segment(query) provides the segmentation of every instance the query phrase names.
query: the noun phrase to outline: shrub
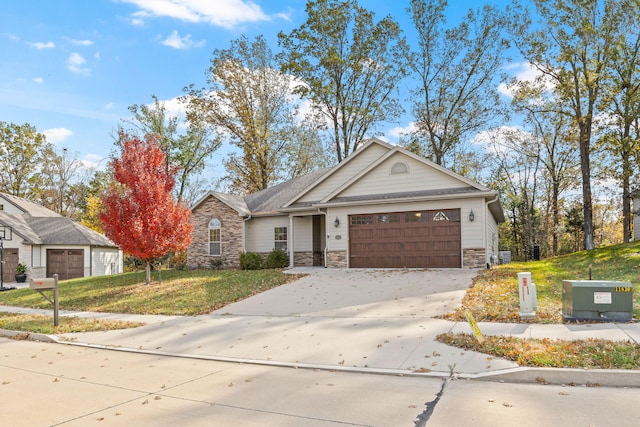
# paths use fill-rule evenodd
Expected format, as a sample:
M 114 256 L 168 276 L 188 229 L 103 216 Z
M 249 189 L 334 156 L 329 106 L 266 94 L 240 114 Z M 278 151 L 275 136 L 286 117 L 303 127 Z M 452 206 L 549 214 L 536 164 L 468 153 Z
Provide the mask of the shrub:
M 286 252 L 285 253 L 282 249 L 276 248 L 269 253 L 267 257 L 267 268 L 286 268 L 289 264 L 289 258 Z
M 186 269 L 187 263 L 187 251 L 179 251 L 181 252 L 176 252 L 169 256 L 167 260 L 166 259 L 166 264 L 168 268 L 172 268 L 178 270 L 182 270 Z
M 210 269 L 217 270 L 223 269 L 223 268 L 225 264 L 225 259 L 222 257 L 213 257 L 209 259 L 209 265 Z
M 264 268 L 264 262 L 261 255 L 255 252 L 245 252 L 240 254 L 240 268 L 244 270 L 258 270 Z

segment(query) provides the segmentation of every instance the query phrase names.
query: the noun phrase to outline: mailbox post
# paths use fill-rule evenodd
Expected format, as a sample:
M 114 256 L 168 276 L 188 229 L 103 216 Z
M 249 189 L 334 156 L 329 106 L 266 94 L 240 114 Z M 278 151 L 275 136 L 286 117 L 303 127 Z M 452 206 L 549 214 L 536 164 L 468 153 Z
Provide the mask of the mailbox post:
M 54 326 L 58 326 L 59 322 L 58 311 L 59 313 L 58 294 L 58 274 L 54 274 L 52 278 L 34 278 L 30 279 L 30 288 L 37 291 L 47 300 L 53 305 L 54 313 Z M 42 292 L 44 290 L 53 290 L 53 301 Z

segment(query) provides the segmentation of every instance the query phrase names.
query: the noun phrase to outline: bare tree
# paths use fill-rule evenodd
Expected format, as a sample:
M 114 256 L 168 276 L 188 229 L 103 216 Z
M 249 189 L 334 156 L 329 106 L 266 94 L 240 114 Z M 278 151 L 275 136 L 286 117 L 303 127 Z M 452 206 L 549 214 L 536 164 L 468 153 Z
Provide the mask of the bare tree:
M 505 26 L 505 16 L 492 7 L 486 6 L 476 12 L 470 10 L 458 26 L 447 28 L 445 12 L 448 4 L 448 0 L 412 0 L 409 11 L 418 35 L 418 48 L 412 52 L 411 68 L 419 80 L 418 88 L 411 92 L 416 129 L 414 133 L 415 141 L 423 147 L 423 153 L 439 165 L 456 169 L 455 158 L 463 156 L 464 139 L 480 131 L 499 115 L 500 98 L 496 88 L 496 80 L 504 59 L 504 53 L 509 43 L 501 36 Z
M 282 57 L 284 71 L 292 74 L 305 83 L 297 86 L 297 92 L 311 100 L 313 108 L 329 123 L 330 138 L 335 150 L 338 163 L 344 159 L 362 143 L 366 136 L 379 123 L 397 118 L 403 109 L 393 96 L 397 91 L 397 84 L 406 74 L 408 48 L 398 23 L 388 16 L 375 23 L 373 13 L 359 6 L 356 0 L 309 0 L 306 5 L 307 21 L 288 35 L 278 34 L 280 44 L 284 50 Z

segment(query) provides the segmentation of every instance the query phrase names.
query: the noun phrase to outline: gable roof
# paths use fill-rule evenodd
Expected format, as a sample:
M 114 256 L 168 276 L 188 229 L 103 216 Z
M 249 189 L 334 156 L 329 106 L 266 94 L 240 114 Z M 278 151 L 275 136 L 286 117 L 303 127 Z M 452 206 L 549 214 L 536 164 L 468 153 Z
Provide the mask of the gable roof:
M 60 215 L 46 208 L 21 198 L 0 192 L 0 197 L 6 200 L 23 212 L 22 214 L 11 214 L 0 211 L 0 224 L 12 227 L 13 234 L 22 238 L 24 244 L 83 245 L 107 247 L 118 247 L 113 242 L 103 235 L 69 218 Z
M 4 199 L 15 207 L 22 212 L 30 216 L 45 217 L 59 217 L 62 216 L 53 211 L 40 205 L 19 197 L 4 193 L 0 192 L 0 198 Z
M 193 210 L 211 194 L 234 209 L 242 216 L 281 215 L 296 211 L 352 204 L 383 203 L 432 200 L 445 198 L 484 197 L 493 215 L 498 222 L 504 222 L 504 216 L 497 192 L 447 169 L 429 160 L 398 146 L 394 146 L 376 138 L 371 138 L 338 165 L 328 169 L 319 169 L 306 175 L 244 197 L 227 195 L 222 193 L 210 192 L 193 206 Z M 363 182 L 365 177 L 375 174 L 385 162 L 392 162 L 398 157 L 418 166 L 420 170 L 433 171 L 433 175 L 441 178 L 438 186 L 415 185 L 411 188 L 393 188 L 389 185 L 378 193 L 372 192 L 362 193 L 358 183 Z
M 280 209 L 286 201 L 309 186 L 313 181 L 318 179 L 331 169 L 326 168 L 321 168 L 304 175 L 246 196 L 240 196 L 211 191 L 207 193 L 190 207 L 193 210 L 203 203 L 209 197 L 214 197 L 229 206 L 241 216 L 256 215 L 254 216 L 281 214 Z

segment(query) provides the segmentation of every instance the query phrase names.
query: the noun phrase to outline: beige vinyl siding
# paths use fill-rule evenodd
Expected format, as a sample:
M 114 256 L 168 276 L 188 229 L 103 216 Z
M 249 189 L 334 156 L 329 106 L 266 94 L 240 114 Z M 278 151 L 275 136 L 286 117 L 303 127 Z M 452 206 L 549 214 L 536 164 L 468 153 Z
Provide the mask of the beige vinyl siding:
M 122 273 L 123 259 L 121 251 L 115 248 L 91 248 L 91 276 L 101 276 Z
M 292 235 L 294 239 L 294 251 L 298 252 L 305 251 L 313 251 L 312 219 L 311 215 L 304 217 L 293 217 L 294 230 Z
M 343 197 L 390 193 L 458 188 L 469 187 L 465 183 L 414 159 L 401 153 L 397 153 L 357 180 L 336 196 Z M 408 168 L 408 173 L 392 174 L 391 169 L 397 163 L 404 163 Z
M 302 202 L 319 201 L 348 181 L 372 163 L 389 151 L 389 149 L 377 144 L 372 144 L 363 152 L 353 158 L 353 160 L 346 164 L 298 200 L 298 202 Z
M 290 227 L 288 216 L 275 216 L 273 217 L 265 217 L 253 218 L 247 222 L 245 226 L 246 234 L 246 241 L 245 250 L 248 252 L 259 252 L 264 253 L 269 252 L 274 249 L 274 231 L 275 227 Z M 291 230 L 288 229 L 288 237 L 291 238 Z
M 19 209 L 3 197 L 0 196 L 0 205 L 4 205 L 3 206 L 2 212 L 13 215 L 25 213 L 23 211 Z

